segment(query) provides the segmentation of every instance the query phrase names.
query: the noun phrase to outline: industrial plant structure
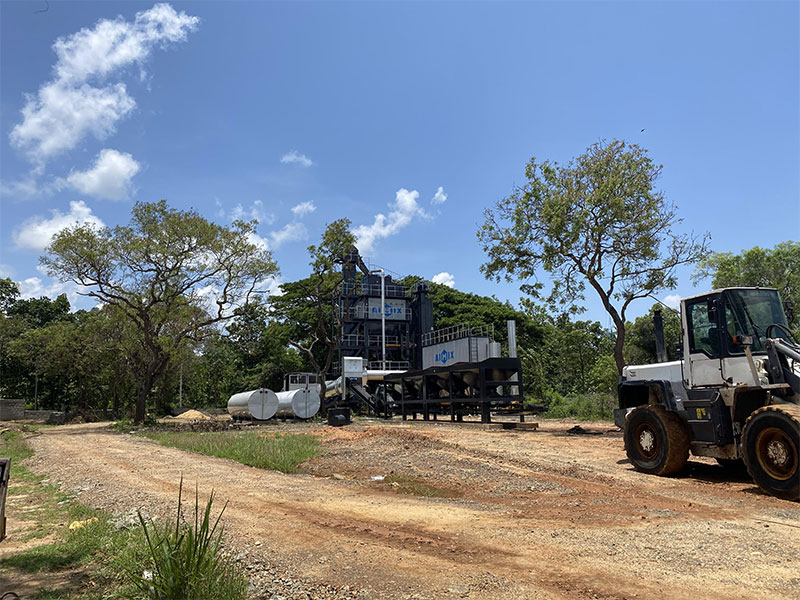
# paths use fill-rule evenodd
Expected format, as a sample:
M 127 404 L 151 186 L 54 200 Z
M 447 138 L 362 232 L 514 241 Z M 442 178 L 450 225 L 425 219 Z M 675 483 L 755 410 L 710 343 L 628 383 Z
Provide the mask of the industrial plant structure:
M 490 421 L 492 413 L 518 411 L 523 405 L 521 363 L 517 357 L 513 322 L 509 322 L 509 356 L 501 357 L 501 345 L 494 341 L 494 324 L 475 326 L 461 325 L 433 331 L 434 309 L 427 283 L 420 281 L 410 288 L 398 283 L 382 269 L 369 269 L 355 248 L 351 248 L 342 259 L 342 281 L 333 297 L 333 334 L 338 340 L 332 371 L 333 380 L 325 382 L 325 409 L 345 410 L 362 407 L 381 417 L 397 416 L 427 419 L 448 416 L 454 421 L 461 421 L 465 415 L 478 415 L 484 423 Z M 319 404 L 308 406 L 309 398 L 317 394 L 319 382 L 310 374 L 288 374 L 283 391 L 273 398 L 263 390 L 234 395 L 229 403 L 229 412 L 238 418 L 258 418 L 258 414 L 310 418 L 320 408 Z

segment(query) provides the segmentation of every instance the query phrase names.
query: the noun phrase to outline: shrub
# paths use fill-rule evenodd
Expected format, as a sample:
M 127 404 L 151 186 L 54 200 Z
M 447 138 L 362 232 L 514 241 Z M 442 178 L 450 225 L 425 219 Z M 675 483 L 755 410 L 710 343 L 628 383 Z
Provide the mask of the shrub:
M 592 393 L 565 397 L 558 394 L 553 394 L 546 414 L 546 418 L 574 418 L 582 420 L 611 420 L 613 416 L 613 409 L 616 404 L 616 397 L 610 394 Z
M 198 493 L 196 489 L 194 524 L 189 526 L 184 522 L 182 512 L 182 484 L 181 480 L 176 518 L 174 527 L 147 523 L 139 512 L 139 521 L 147 543 L 152 572 L 133 575 L 133 581 L 140 594 L 128 597 L 133 598 L 146 598 L 152 600 L 244 600 L 246 596 L 246 581 L 231 562 L 220 555 L 223 531 L 220 522 L 225 506 L 212 524 L 211 513 L 214 497 L 213 491 L 201 518 Z

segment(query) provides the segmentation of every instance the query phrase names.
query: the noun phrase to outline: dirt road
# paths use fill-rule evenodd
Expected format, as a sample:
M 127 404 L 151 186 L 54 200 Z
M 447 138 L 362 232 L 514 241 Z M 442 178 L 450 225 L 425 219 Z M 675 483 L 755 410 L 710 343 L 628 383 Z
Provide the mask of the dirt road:
M 269 427 L 267 431 L 289 430 L 316 433 L 322 437 L 324 453 L 306 464 L 304 475 L 285 475 L 159 446 L 143 438 L 115 433 L 105 426 L 81 425 L 49 429 L 30 439 L 37 455 L 28 461 L 33 471 L 49 474 L 89 504 L 121 513 L 140 507 L 151 514 L 166 514 L 173 509 L 181 476 L 192 487 L 198 482 L 202 499 L 212 488 L 229 503 L 224 522 L 236 554 L 268 597 L 453 598 L 491 599 L 624 598 L 800 598 L 800 505 L 765 496 L 745 477 L 730 475 L 708 460 L 692 459 L 687 475 L 673 479 L 638 474 L 626 463 L 621 438 L 610 423 L 591 426 L 603 435 L 567 435 L 571 422 L 545 422 L 539 432 L 484 430 L 478 426 L 378 423 L 336 429 L 306 425 Z

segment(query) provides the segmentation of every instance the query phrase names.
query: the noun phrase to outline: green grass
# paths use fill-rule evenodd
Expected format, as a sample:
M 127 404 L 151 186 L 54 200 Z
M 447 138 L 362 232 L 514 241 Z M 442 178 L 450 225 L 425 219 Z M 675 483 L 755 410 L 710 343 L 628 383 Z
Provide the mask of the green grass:
M 27 507 L 23 518 L 34 523 L 26 532 L 14 531 L 22 540 L 54 536 L 53 542 L 38 545 L 0 559 L 0 575 L 11 581 L 28 573 L 55 572 L 76 568 L 87 576 L 83 579 L 91 583 L 68 589 L 42 590 L 34 596 L 40 600 L 98 600 L 110 598 L 153 599 L 135 583 L 145 570 L 154 570 L 154 559 L 143 528 L 117 529 L 110 521 L 112 515 L 85 506 L 65 495 L 53 486 L 43 483 L 44 477 L 34 474 L 18 463 L 33 454 L 19 431 L 10 431 L 0 435 L 0 456 L 11 456 L 12 462 L 8 501 L 20 495 L 21 504 Z M 224 560 L 215 562 L 215 569 L 198 574 L 203 583 L 197 589 L 212 590 L 211 595 L 195 595 L 159 596 L 160 600 L 199 599 L 208 597 L 243 599 L 246 580 L 235 566 Z M 94 517 L 97 521 L 71 531 L 67 525 L 75 521 L 85 521 Z M 167 525 L 150 524 L 151 531 L 167 531 Z M 209 573 L 224 573 L 224 577 L 205 577 Z M 210 588 L 207 584 L 216 580 L 216 588 Z M 194 516 L 188 511 L 187 518 Z
M 206 432 L 146 433 L 145 436 L 164 446 L 169 446 L 210 456 L 231 459 L 249 466 L 280 471 L 284 473 L 295 473 L 301 463 L 318 455 L 320 450 L 319 439 L 314 436 L 303 434 L 273 434 L 267 435 L 254 432 L 225 431 L 223 432 Z

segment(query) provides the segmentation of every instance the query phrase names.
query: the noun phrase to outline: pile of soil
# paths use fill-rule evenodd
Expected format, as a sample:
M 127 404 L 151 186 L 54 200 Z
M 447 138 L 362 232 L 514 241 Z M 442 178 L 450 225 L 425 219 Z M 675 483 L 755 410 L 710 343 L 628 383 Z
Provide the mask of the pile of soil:
M 182 420 L 211 420 L 211 417 L 195 409 L 191 409 L 176 416 L 175 419 Z

